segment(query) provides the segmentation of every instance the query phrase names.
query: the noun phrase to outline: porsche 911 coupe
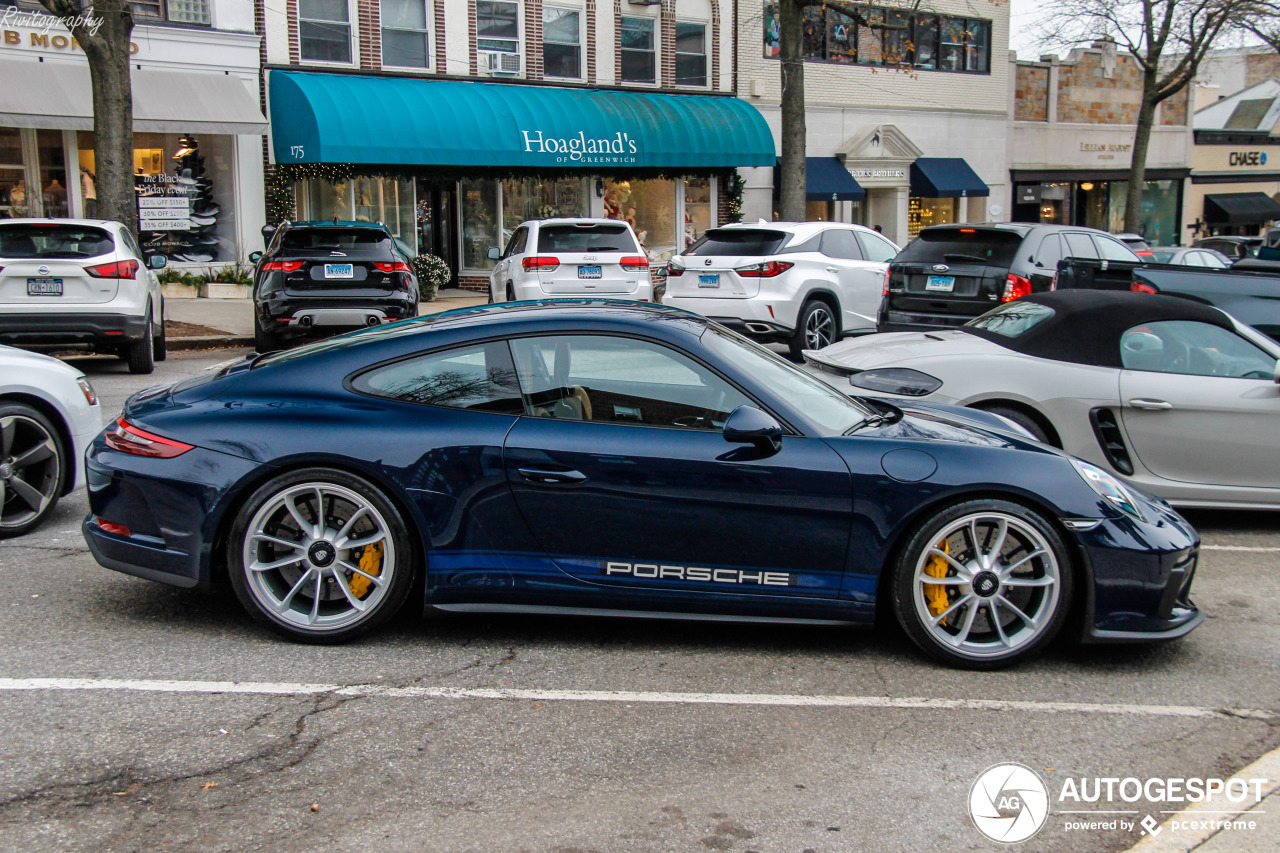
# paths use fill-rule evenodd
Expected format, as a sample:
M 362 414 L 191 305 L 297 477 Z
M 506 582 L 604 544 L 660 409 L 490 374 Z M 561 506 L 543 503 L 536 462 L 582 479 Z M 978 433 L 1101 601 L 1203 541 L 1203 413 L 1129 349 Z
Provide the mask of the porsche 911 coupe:
M 981 409 L 1017 422 L 1042 441 L 1053 444 L 1179 506 L 1280 509 L 1280 371 L 1280 344 L 1213 307 L 1184 298 L 1144 293 L 1067 290 L 1028 296 L 1001 306 L 955 330 L 877 335 L 806 353 L 808 367 L 853 395 L 901 397 Z
M 418 606 L 441 611 L 581 614 L 871 626 L 879 608 L 891 610 L 921 649 L 953 665 L 990 669 L 1037 654 L 1070 620 L 1085 641 L 1118 642 L 1180 638 L 1203 620 L 1189 596 L 1199 544 L 1196 532 L 1165 503 L 1127 487 L 1107 472 L 1036 442 L 1007 420 L 965 410 L 851 399 L 753 342 L 689 312 L 641 303 L 561 300 L 495 305 L 398 323 L 243 361 L 202 377 L 136 394 L 87 454 L 90 509 L 82 529 L 96 559 L 108 568 L 186 588 L 226 580 L 257 620 L 296 641 L 337 643 L 384 623 L 419 588 Z

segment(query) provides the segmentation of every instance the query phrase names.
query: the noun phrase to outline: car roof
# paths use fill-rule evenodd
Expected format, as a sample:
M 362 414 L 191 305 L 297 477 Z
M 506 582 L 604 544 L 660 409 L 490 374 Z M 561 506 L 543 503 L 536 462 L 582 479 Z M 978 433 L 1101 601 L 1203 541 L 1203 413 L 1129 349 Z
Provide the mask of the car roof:
M 364 221 L 319 220 L 317 221 L 304 221 L 292 222 L 287 224 L 288 229 L 301 228 L 332 228 L 336 227 L 345 229 L 356 228 L 368 228 L 386 231 L 388 230 L 384 224 Z
M 27 225 L 50 226 L 58 225 L 89 226 L 112 229 L 118 231 L 123 227 L 122 223 L 112 220 L 90 219 L 48 218 L 15 218 L 0 220 L 0 225 L 10 226 L 15 225 Z
M 582 217 L 551 217 L 551 218 L 527 220 L 516 227 L 533 226 L 543 227 L 549 225 L 559 225 L 563 224 L 578 225 L 597 225 L 604 224 L 630 226 L 626 220 L 604 218 Z
M 1083 290 L 1068 289 L 1028 295 L 1009 305 L 1040 304 L 1052 308 L 1055 314 L 1016 337 L 1008 337 L 970 325 L 960 327 L 965 331 L 1026 355 L 1058 361 L 1114 368 L 1122 368 L 1120 337 L 1134 327 L 1149 323 L 1180 320 L 1201 322 L 1235 331 L 1231 319 L 1219 309 L 1174 296 L 1118 291 Z

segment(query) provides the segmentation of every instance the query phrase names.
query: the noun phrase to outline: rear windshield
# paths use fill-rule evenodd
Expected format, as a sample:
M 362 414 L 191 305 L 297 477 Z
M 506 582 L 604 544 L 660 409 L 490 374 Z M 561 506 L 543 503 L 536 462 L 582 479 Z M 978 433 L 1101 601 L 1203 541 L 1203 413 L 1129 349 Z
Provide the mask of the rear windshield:
M 626 225 L 593 224 L 547 225 L 539 228 L 537 252 L 638 252 L 637 247 Z
M 15 259 L 74 259 L 94 257 L 114 252 L 114 240 L 109 232 L 97 227 L 70 225 L 18 224 L 14 225 L 0 225 L 0 258 Z
M 1023 240 L 1023 236 L 1015 232 L 978 229 L 939 229 L 924 231 L 895 257 L 894 262 L 953 263 L 980 263 L 1003 267 L 1012 266 L 1017 251 Z
M 319 250 L 348 250 L 363 251 L 392 248 L 390 235 L 380 230 L 372 228 L 346 229 L 338 228 L 318 228 L 314 229 L 291 229 L 283 236 L 282 249 L 296 251 Z
M 772 230 L 754 229 L 711 229 L 682 254 L 689 255 L 716 256 L 765 256 L 775 254 L 787 237 L 787 233 Z
M 967 327 L 976 329 L 1010 338 L 1016 338 L 1053 316 L 1055 312 L 1052 308 L 1041 304 L 1015 300 L 992 310 L 967 323 Z
M 1170 263 L 1174 257 L 1177 251 L 1176 249 L 1161 249 L 1157 248 L 1151 250 L 1153 258 L 1157 263 Z

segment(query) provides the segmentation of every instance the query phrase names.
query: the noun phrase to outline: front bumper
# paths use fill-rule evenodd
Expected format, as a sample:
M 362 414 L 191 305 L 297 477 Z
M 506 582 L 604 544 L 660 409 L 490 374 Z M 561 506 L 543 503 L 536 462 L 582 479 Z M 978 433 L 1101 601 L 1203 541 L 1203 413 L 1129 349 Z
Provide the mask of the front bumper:
M 145 336 L 147 320 L 146 314 L 132 315 L 113 313 L 84 313 L 47 314 L 39 313 L 0 313 L 0 343 L 18 346 L 33 346 L 63 344 L 83 344 L 114 345 L 142 340 Z

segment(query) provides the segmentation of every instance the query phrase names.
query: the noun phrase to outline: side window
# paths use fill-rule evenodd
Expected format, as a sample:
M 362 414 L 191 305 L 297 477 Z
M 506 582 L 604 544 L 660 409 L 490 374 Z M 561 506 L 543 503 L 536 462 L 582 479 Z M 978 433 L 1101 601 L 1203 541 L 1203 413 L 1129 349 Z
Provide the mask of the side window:
M 135 257 L 141 258 L 144 257 L 142 250 L 139 248 L 132 235 L 127 229 L 120 231 L 120 235 L 127 248 L 133 253 Z
M 500 341 L 440 351 L 410 358 L 366 372 L 353 380 L 352 387 L 359 392 L 404 402 L 521 416 L 524 412 L 519 388 L 506 341 Z
M 860 232 L 854 232 L 860 244 L 865 258 L 871 262 L 886 263 L 892 261 L 899 251 L 898 247 L 888 240 L 873 233 Z
M 824 232 L 822 236 L 821 249 L 822 254 L 834 259 L 862 260 L 861 249 L 851 230 L 833 229 Z
M 1051 271 L 1056 270 L 1059 262 L 1063 256 L 1060 236 L 1056 233 L 1051 233 L 1044 237 L 1033 256 L 1036 262 L 1045 269 Z
M 1066 242 L 1066 257 L 1088 259 L 1098 259 L 1099 256 L 1093 242 L 1087 234 L 1081 233 L 1066 233 L 1061 236 Z
M 753 405 L 750 399 L 707 368 L 665 346 L 641 340 L 611 336 L 569 335 L 512 339 L 512 350 L 529 413 L 536 417 L 673 428 L 719 430 L 730 412 L 741 405 Z
M 1216 255 L 1206 252 L 1199 252 L 1200 259 L 1203 266 L 1211 268 L 1224 269 L 1230 266 Z
M 1132 250 L 1119 241 L 1106 237 L 1094 235 L 1094 239 L 1098 246 L 1102 259 L 1122 261 L 1139 262 L 1140 260 Z
M 512 235 L 502 256 L 504 258 L 523 252 L 527 242 L 528 230 L 526 227 L 519 227 Z
M 1202 267 L 1206 266 L 1204 253 L 1194 251 L 1186 253 L 1186 266 Z
M 1273 380 L 1277 361 L 1259 348 L 1230 330 L 1202 322 L 1188 321 L 1162 321 L 1145 324 L 1128 330 L 1121 338 L 1122 365 L 1127 369 L 1192 375 Z

